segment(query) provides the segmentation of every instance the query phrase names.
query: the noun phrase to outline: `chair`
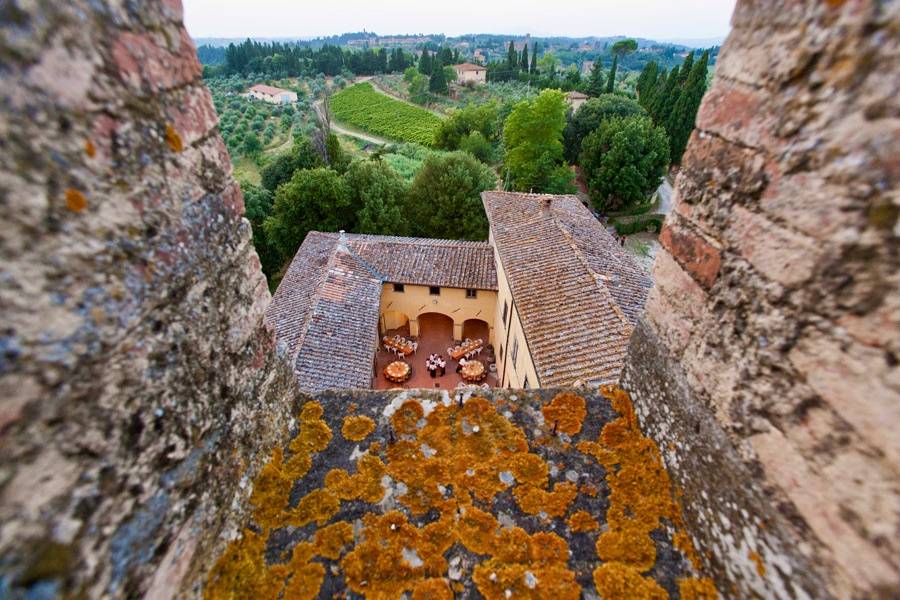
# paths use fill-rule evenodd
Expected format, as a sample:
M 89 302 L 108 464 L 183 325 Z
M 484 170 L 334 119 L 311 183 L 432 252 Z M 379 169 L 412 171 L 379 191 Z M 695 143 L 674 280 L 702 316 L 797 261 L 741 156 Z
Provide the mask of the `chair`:
M 481 386 L 481 388 L 486 389 L 490 389 L 490 385 L 486 383 L 482 383 Z
M 412 349 L 412 353 L 415 354 L 417 350 L 418 346 L 418 342 L 413 342 L 411 345 Z
M 452 348 L 448 347 L 447 350 L 448 355 L 453 353 L 455 350 Z

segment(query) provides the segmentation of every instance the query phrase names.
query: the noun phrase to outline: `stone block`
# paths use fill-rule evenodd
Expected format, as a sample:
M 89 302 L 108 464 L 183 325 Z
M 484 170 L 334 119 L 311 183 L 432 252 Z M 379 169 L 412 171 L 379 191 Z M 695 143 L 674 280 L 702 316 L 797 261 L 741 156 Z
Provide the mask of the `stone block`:
M 814 276 L 816 266 L 821 256 L 821 252 L 813 240 L 795 232 L 775 224 L 764 216 L 739 206 L 735 206 L 731 214 L 730 229 L 727 234 L 740 253 L 756 270 L 769 279 L 785 286 L 794 286 L 802 283 Z
M 711 288 L 717 279 L 721 264 L 721 250 L 715 245 L 676 219 L 668 219 L 660 235 L 659 240 L 661 244 L 679 264 L 683 268 L 705 289 Z

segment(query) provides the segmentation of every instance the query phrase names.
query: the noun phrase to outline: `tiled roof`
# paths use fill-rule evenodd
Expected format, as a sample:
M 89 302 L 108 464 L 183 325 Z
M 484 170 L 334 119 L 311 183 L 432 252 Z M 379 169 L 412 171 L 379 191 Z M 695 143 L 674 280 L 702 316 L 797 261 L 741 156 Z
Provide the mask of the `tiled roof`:
M 315 392 L 327 389 L 357 389 L 371 387 L 373 360 L 377 344 L 381 289 L 384 282 L 496 290 L 497 286 L 492 247 L 485 242 L 454 241 L 399 237 L 311 232 L 298 250 L 275 294 L 265 317 L 274 326 L 278 340 L 286 344 L 301 390 Z
M 459 64 L 453 66 L 458 71 L 482 71 L 487 70 L 485 66 L 468 63 L 463 63 Z
M 642 308 L 652 282 L 576 197 L 496 192 L 483 192 L 482 199 L 488 216 L 495 245 L 508 280 L 525 335 L 542 387 L 570 384 L 574 382 L 611 383 L 618 380 L 627 348 L 628 338 Z
M 347 234 L 348 245 L 381 274 L 386 282 L 493 290 L 498 288 L 492 247 L 486 242 L 401 237 Z
M 369 267 L 344 245 L 340 244 L 338 235 L 311 232 L 298 250 L 281 283 L 266 314 L 267 320 L 274 326 L 278 340 L 286 344 L 300 388 L 311 393 L 329 389 L 358 389 L 371 387 L 373 358 L 377 345 L 379 309 L 382 281 Z
M 276 96 L 285 93 L 295 93 L 290 90 L 284 89 L 263 84 L 255 84 L 249 90 L 272 96 Z

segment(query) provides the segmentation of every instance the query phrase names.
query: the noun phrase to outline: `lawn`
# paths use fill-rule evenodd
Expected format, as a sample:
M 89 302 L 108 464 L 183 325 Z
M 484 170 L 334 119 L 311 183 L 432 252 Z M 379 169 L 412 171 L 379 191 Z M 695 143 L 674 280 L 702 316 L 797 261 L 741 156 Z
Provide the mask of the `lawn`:
M 389 97 L 376 91 L 369 83 L 360 83 L 345 89 L 331 97 L 329 106 L 332 114 L 338 120 L 372 133 L 398 141 L 411 142 L 430 146 L 433 142 L 434 132 L 441 122 L 440 118 L 429 111 Z

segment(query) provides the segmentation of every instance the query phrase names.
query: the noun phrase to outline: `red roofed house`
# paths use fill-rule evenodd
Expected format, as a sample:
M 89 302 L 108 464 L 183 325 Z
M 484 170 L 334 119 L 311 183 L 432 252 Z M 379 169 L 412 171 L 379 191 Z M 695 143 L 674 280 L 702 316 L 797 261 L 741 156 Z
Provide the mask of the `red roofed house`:
M 246 95 L 252 98 L 276 104 L 289 104 L 297 102 L 298 97 L 296 92 L 262 84 L 258 84 L 251 87 Z
M 487 70 L 485 66 L 473 64 L 468 62 L 453 66 L 456 73 L 457 83 L 464 84 L 471 82 L 476 83 L 486 83 L 486 76 Z

